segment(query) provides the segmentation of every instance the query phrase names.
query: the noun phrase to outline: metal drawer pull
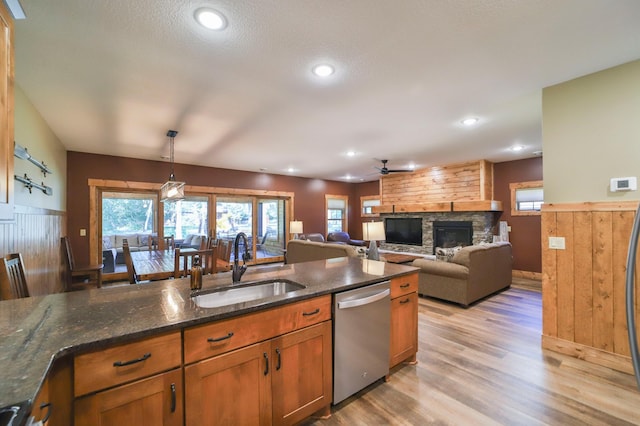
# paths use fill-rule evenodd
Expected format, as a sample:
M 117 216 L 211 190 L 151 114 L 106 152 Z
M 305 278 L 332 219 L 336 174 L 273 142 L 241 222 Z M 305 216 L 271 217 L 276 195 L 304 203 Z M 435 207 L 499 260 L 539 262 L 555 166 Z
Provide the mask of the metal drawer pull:
M 51 414 L 52 408 L 52 403 L 48 402 L 50 403 L 42 403 L 39 408 L 42 410 L 45 408 L 47 408 L 47 412 L 45 416 L 42 420 L 42 424 L 45 424 L 48 420 Z
M 305 316 L 309 316 L 314 315 L 320 312 L 320 308 L 317 308 L 317 309 L 311 312 L 303 312 L 302 315 Z
M 117 361 L 113 363 L 114 368 L 115 367 L 119 367 L 126 366 L 145 361 L 146 360 L 151 357 L 151 353 L 147 353 L 142 356 L 142 357 L 135 359 L 123 362 L 121 361 Z
M 281 367 L 281 352 L 279 348 L 275 348 L 277 349 L 275 351 L 278 356 L 276 367 L 276 371 L 279 371 Z
M 170 412 L 173 413 L 175 412 L 176 408 L 176 388 L 175 383 L 171 383 L 170 387 L 171 391 L 171 408 Z
M 225 336 L 217 338 L 209 338 L 208 337 L 207 342 L 217 342 L 225 340 L 230 338 L 235 334 L 232 332 L 230 332 Z
M 405 284 L 400 285 L 400 288 L 407 288 L 411 285 L 409 283 L 405 283 Z
M 264 374 L 265 376 L 268 375 L 269 371 L 269 360 L 268 355 L 265 351 L 263 354 L 263 355 L 265 359 L 265 367 Z
M 401 304 L 405 304 L 411 301 L 410 300 L 409 298 L 406 299 L 399 302 Z

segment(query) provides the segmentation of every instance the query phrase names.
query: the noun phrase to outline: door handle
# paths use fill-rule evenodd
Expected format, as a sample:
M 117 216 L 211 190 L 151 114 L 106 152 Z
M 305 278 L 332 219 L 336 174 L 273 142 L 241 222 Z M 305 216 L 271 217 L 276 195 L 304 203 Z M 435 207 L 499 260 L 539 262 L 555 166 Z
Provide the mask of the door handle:
M 337 303 L 338 309 L 345 309 L 357 307 L 369 304 L 383 299 L 389 295 L 391 290 L 386 289 L 385 290 L 370 296 L 358 299 L 343 301 Z

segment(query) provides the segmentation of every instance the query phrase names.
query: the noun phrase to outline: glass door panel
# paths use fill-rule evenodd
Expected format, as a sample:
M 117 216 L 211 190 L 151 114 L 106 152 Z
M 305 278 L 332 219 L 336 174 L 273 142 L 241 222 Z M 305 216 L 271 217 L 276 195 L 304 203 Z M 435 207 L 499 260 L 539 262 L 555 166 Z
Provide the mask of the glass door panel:
M 256 247 L 256 261 L 263 261 L 266 259 L 276 260 L 272 258 L 283 256 L 286 245 L 285 230 L 285 201 L 280 199 L 257 199 L 257 214 Z
M 207 236 L 209 228 L 208 223 L 208 204 L 209 198 L 206 196 L 191 196 L 187 195 L 185 199 L 172 202 L 164 202 L 164 211 L 163 226 L 164 236 L 169 236 L 173 235 L 177 243 L 183 240 L 189 235 L 203 235 Z
M 234 240 L 237 234 L 241 232 L 245 233 L 247 237 L 249 245 L 249 250 L 251 250 L 253 238 L 253 199 L 244 197 L 217 197 L 216 202 L 216 238 L 223 239 Z M 239 253 L 245 249 L 242 240 L 239 246 Z M 235 259 L 232 251 L 231 262 Z

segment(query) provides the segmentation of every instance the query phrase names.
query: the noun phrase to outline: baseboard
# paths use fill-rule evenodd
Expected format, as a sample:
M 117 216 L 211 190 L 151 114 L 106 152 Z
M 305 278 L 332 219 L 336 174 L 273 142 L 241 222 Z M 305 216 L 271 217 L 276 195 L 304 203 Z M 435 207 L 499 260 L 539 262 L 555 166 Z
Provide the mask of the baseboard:
M 512 277 L 519 278 L 523 278 L 537 280 L 542 280 L 542 273 L 538 272 L 525 271 L 519 270 L 512 270 Z
M 579 359 L 595 364 L 616 370 L 625 373 L 633 375 L 634 374 L 632 362 L 630 357 L 605 351 L 600 349 L 565 340 L 550 336 L 542 335 L 542 348 L 567 355 Z

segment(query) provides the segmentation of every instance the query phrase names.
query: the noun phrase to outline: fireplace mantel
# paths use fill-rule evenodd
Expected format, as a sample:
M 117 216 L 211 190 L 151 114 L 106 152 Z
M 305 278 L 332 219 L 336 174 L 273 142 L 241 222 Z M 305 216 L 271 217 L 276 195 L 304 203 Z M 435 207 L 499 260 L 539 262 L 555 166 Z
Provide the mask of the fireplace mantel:
M 408 204 L 399 204 L 375 206 L 372 211 L 375 213 L 418 213 L 441 212 L 471 212 L 475 211 L 494 212 L 502 212 L 502 201 L 492 200 L 478 200 L 476 201 L 450 201 Z

